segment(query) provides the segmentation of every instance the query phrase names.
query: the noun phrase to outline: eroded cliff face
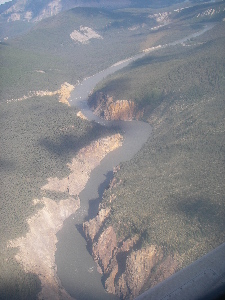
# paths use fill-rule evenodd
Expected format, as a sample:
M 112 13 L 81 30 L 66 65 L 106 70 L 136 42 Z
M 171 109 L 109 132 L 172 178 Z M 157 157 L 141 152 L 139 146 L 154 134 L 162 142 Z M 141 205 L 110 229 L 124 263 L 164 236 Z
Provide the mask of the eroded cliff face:
M 92 95 L 91 96 L 88 101 L 89 105 L 96 115 L 105 119 L 106 120 L 122 120 L 127 121 L 135 119 L 137 120 L 141 118 L 143 114 L 143 112 L 139 110 L 134 102 L 130 100 L 118 100 L 114 101 L 113 98 L 108 96 L 101 92 L 99 92 Z
M 31 22 L 29 21 L 36 22 L 41 21 L 42 19 L 50 17 L 55 15 L 62 11 L 62 5 L 61 0 L 46 1 L 46 2 L 42 10 L 37 14 L 38 9 L 36 4 L 33 5 L 33 10 L 30 8 L 31 4 L 30 6 L 31 1 L 27 0 L 18 0 L 9 8 L 2 14 L 7 16 L 7 22 L 10 22 L 18 20 L 26 21 Z
M 133 299 L 150 287 L 152 287 L 177 271 L 178 267 L 176 256 L 165 255 L 163 249 L 156 245 L 151 245 L 141 246 L 141 238 L 138 234 L 129 239 L 123 240 L 118 240 L 113 226 L 107 226 L 106 222 L 110 214 L 110 208 L 106 208 L 101 208 L 97 216 L 93 219 L 84 223 L 83 225 L 83 229 L 92 252 L 92 256 L 98 265 L 99 272 L 103 274 L 103 280 L 106 291 L 117 295 L 122 299 Z
M 42 208 L 34 215 L 27 220 L 29 230 L 25 236 L 9 241 L 8 248 L 19 248 L 15 258 L 22 266 L 25 271 L 36 274 L 41 281 L 42 289 L 38 296 L 38 299 L 53 300 L 70 300 L 74 299 L 63 288 L 57 275 L 57 267 L 55 263 L 55 255 L 57 240 L 57 232 L 62 228 L 64 220 L 77 211 L 80 207 L 79 194 L 84 188 L 90 176 L 91 171 L 96 167 L 107 154 L 122 145 L 122 137 L 119 133 L 114 135 L 109 136 L 96 140 L 80 150 L 68 166 L 70 170 L 70 174 L 62 179 L 57 177 L 52 178 L 48 178 L 47 183 L 42 188 L 43 193 L 46 191 L 62 192 L 67 193 L 68 197 L 57 202 L 49 198 L 35 199 L 34 205 L 41 204 Z M 95 229 L 97 233 L 98 228 Z
M 36 96 L 37 97 L 51 96 L 58 95 L 59 101 L 60 102 L 69 106 L 70 106 L 69 101 L 70 95 L 73 90 L 76 87 L 66 82 L 64 82 L 58 90 L 54 91 L 47 91 L 49 90 L 41 91 L 42 90 L 36 91 L 29 91 L 29 93 L 19 98 L 12 99 L 6 100 L 7 103 L 21 101 L 29 99 Z M 39 73 L 45 72 L 40 70 L 39 70 L 36 72 L 41 72 Z

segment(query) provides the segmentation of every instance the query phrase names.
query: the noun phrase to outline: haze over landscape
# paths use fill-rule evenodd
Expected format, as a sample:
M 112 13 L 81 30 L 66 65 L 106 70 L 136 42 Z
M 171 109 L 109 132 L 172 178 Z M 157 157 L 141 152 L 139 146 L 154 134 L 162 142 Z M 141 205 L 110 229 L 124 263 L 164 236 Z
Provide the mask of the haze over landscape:
M 13 0 L 9 2 L 0 1 L 0 113 L 1 117 L 0 168 L 1 175 L 0 220 L 0 299 L 75 299 L 79 300 L 134 299 L 145 292 L 186 267 L 225 242 L 225 167 L 224 163 L 225 143 L 224 133 L 225 129 L 225 1 L 140 0 L 109 1 L 103 0 Z M 220 277 L 216 287 L 224 283 L 224 273 Z M 209 278 L 214 275 L 206 271 Z

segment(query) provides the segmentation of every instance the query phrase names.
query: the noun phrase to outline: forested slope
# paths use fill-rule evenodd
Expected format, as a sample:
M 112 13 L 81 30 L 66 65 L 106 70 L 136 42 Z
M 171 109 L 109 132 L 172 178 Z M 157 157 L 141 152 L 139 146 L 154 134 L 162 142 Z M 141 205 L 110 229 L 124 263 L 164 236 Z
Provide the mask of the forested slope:
M 103 236 L 107 241 L 107 232 L 115 232 L 117 249 L 107 269 L 103 266 L 105 273 L 105 284 L 108 289 L 125 298 L 132 298 L 130 290 L 136 295 L 177 270 L 185 266 L 225 241 L 225 224 L 224 183 L 225 173 L 224 156 L 225 104 L 224 100 L 225 74 L 225 58 L 224 54 L 225 40 L 225 26 L 224 21 L 200 38 L 194 39 L 184 46 L 178 45 L 157 51 L 137 61 L 125 69 L 112 76 L 99 86 L 99 90 L 117 99 L 128 99 L 134 101 L 143 112 L 143 120 L 151 123 L 153 128 L 153 135 L 138 154 L 129 162 L 121 164 L 115 174 L 110 188 L 105 191 L 101 208 L 109 211 L 102 225 L 102 230 L 95 238 L 92 250 L 94 256 L 101 265 L 105 258 L 97 250 Z M 140 276 L 145 272 L 144 284 L 140 286 L 132 280 L 135 268 L 138 261 Z M 132 242 L 125 252 L 123 247 L 131 238 Z M 153 254 L 149 256 L 149 252 L 154 247 L 158 257 Z M 121 265 L 120 258 L 122 254 L 126 262 Z M 121 90 L 121 81 L 125 87 Z M 149 265 L 150 259 L 154 262 Z
M 126 13 L 117 13 L 94 9 L 76 9 L 41 22 L 28 32 L 14 39 L 5 41 L 0 43 L 0 60 L 1 68 L 0 72 L 1 84 L 0 104 L 1 108 L 1 143 L 0 150 L 1 180 L 1 194 L 0 207 L 1 211 L 0 226 L 1 245 L 0 250 L 0 299 L 35 299 L 41 288 L 40 281 L 37 275 L 25 272 L 15 258 L 17 250 L 9 248 L 9 241 L 25 235 L 30 230 L 27 221 L 32 216 L 38 213 L 43 206 L 41 203 L 34 205 L 33 199 L 52 198 L 57 204 L 60 200 L 68 198 L 68 193 L 51 192 L 40 190 L 50 177 L 62 178 L 69 175 L 70 171 L 68 165 L 79 150 L 98 138 L 113 133 L 97 124 L 80 119 L 77 115 L 77 110 L 60 103 L 58 97 L 55 93 L 65 81 L 75 86 L 78 80 L 91 75 L 105 67 L 116 61 L 127 57 L 124 49 L 116 52 L 121 39 L 125 40 L 128 29 L 124 30 L 122 27 L 141 21 L 141 15 L 130 21 L 132 14 Z M 85 44 L 72 40 L 70 35 L 75 29 L 80 30 L 80 26 L 89 26 L 103 35 L 103 39 L 92 40 Z M 140 42 L 144 40 L 143 35 L 130 51 L 130 55 L 137 51 Z M 135 38 L 132 32 L 127 38 L 126 43 Z M 116 22 L 108 30 L 104 27 L 112 22 Z M 50 95 L 52 92 L 52 96 L 44 96 L 45 93 Z M 121 31 L 121 36 L 116 32 Z M 38 97 L 39 93 L 43 97 Z M 113 51 L 114 55 L 110 57 Z
M 121 165 L 113 180 L 119 184 L 106 191 L 102 205 L 112 209 L 105 223 L 105 227 L 113 226 L 119 241 L 133 237 L 137 244 L 137 249 L 144 249 L 144 245 L 153 245 L 162 249 L 157 253 L 169 253 L 171 259 L 178 251 L 180 267 L 197 257 L 217 244 L 223 239 L 224 225 L 224 207 L 222 202 L 224 174 L 223 156 L 224 104 L 224 25 L 219 25 L 202 40 L 190 41 L 190 45 L 169 48 L 145 57 L 114 77 L 113 81 L 108 81 L 102 85 L 103 92 L 112 93 L 115 99 L 119 98 L 130 99 L 136 102 L 139 110 L 143 112 L 143 119 L 153 125 L 154 132 L 153 137 L 136 156 L 131 162 Z M 0 266 L 0 299 L 35 299 L 41 288 L 40 279 L 37 275 L 25 272 L 15 258 L 18 251 L 9 247 L 10 240 L 26 235 L 29 230 L 27 220 L 43 208 L 41 203 L 34 205 L 33 200 L 49 197 L 56 203 L 68 197 L 68 193 L 50 192 L 41 189 L 50 177 L 66 178 L 69 173 L 68 164 L 80 149 L 99 137 L 113 133 L 95 124 L 82 120 L 76 115 L 77 111 L 58 102 L 58 97 L 55 93 L 65 81 L 75 86 L 78 81 L 99 71 L 146 48 L 177 39 L 182 36 L 198 30 L 202 25 L 183 23 L 171 24 L 171 28 L 160 28 L 156 31 L 150 29 L 158 24 L 157 17 L 150 18 L 149 14 L 154 15 L 155 11 L 142 9 L 113 11 L 89 8 L 77 8 L 42 21 L 16 38 L 3 40 L 0 44 L 0 87 L 1 135 L 0 158 L 1 171 Z M 91 29 L 102 38 L 89 39 L 85 44 L 70 37 L 74 30 L 84 35 L 85 27 Z M 125 266 L 123 264 L 116 278 L 120 277 Z M 55 95 L 38 97 L 43 92 Z M 204 222 L 206 216 L 210 223 Z M 152 284 L 147 281 L 146 287 Z M 205 235 L 209 235 L 208 242 Z

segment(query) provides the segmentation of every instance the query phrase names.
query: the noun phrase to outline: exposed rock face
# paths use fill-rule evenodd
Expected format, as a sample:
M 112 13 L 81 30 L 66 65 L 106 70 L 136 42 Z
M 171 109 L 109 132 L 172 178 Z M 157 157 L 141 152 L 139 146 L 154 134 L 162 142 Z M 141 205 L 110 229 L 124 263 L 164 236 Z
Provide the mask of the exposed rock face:
M 122 145 L 122 136 L 119 134 L 115 134 L 115 135 L 100 139 L 81 149 L 71 163 L 68 163 L 68 166 L 71 171 L 70 175 L 62 179 L 56 177 L 48 179 L 48 183 L 41 188 L 44 190 L 49 190 L 59 192 L 67 192 L 71 195 L 78 195 L 84 188 L 89 178 L 91 172 L 95 167 L 99 165 L 101 160 L 110 152 L 114 150 Z
M 93 244 L 93 248 L 92 249 L 94 258 L 96 261 L 97 259 L 99 264 L 102 268 L 103 273 L 107 273 L 111 268 L 110 262 L 111 260 L 114 256 L 114 250 L 115 252 L 117 246 L 117 242 L 116 235 L 112 226 L 110 226 L 104 231 L 103 231 L 99 238 L 97 242 Z
M 113 226 L 108 226 L 103 230 L 105 222 L 110 213 L 110 208 L 102 208 L 97 217 L 83 224 L 83 228 L 88 241 L 92 247 L 92 255 L 98 265 L 103 276 L 105 288 L 110 293 L 116 294 L 122 299 L 133 299 L 143 292 L 146 288 L 150 288 L 174 273 L 177 269 L 178 265 L 175 258 L 170 256 L 165 256 L 162 249 L 154 245 L 150 245 L 143 247 L 140 246 L 140 237 L 137 235 L 130 239 L 123 241 L 118 241 Z
M 58 95 L 59 99 L 59 103 L 60 102 L 69 106 L 70 106 L 68 100 L 70 97 L 70 95 L 73 90 L 75 86 L 70 84 L 66 82 L 65 81 L 62 85 L 61 83 L 61 87 L 59 90 L 53 91 L 47 91 L 49 90 L 41 91 L 30 91 L 28 94 L 16 99 L 13 99 L 7 100 L 7 103 L 26 100 L 35 96 L 42 97 L 47 96 L 51 96 Z M 39 71 L 36 72 L 44 73 L 44 71 L 37 70 Z
M 69 106 L 71 105 L 69 103 L 68 100 L 70 97 L 70 95 L 73 90 L 75 86 L 70 84 L 66 82 L 62 84 L 60 89 L 57 92 L 57 93 L 59 96 L 59 102 L 66 104 Z
M 34 204 L 40 203 L 43 204 L 43 208 L 36 214 L 30 218 L 27 222 L 29 226 L 30 230 L 25 236 L 12 241 L 9 243 L 9 247 L 18 247 L 19 251 L 15 257 L 22 265 L 25 271 L 37 274 L 41 281 L 42 289 L 39 295 L 39 299 L 52 300 L 50 299 L 63 300 L 73 300 L 62 287 L 56 273 L 57 272 L 57 268 L 55 264 L 55 255 L 57 239 L 56 234 L 61 228 L 64 220 L 76 211 L 80 205 L 80 201 L 71 197 L 65 200 L 61 200 L 58 204 L 49 198 L 44 198 L 41 200 L 35 200 Z
M 37 22 L 45 18 L 58 14 L 62 9 L 62 7 L 61 0 L 46 1 L 46 5 L 45 6 L 37 16 L 33 18 L 33 16 L 35 13 L 35 11 L 31 11 L 29 10 L 29 6 L 31 1 L 27 0 L 18 0 L 18 1 L 3 13 L 3 15 L 7 15 L 8 17 L 7 22 L 19 20 Z
M 46 6 L 41 12 L 34 20 L 34 22 L 36 22 L 40 21 L 45 18 L 47 18 L 53 16 L 57 14 L 61 11 L 62 11 L 62 5 L 61 0 L 54 0 L 50 2 L 46 5 Z
M 79 7 L 125 7 L 131 4 L 129 0 L 120 1 L 120 2 L 100 0 L 92 0 L 88 1 L 76 0 L 45 0 L 40 9 L 40 1 L 36 0 L 15 0 L 9 8 L 4 11 L 1 15 L 7 18 L 7 22 L 10 22 L 18 20 L 35 22 L 39 22 L 43 19 L 56 15 L 62 11 L 68 10 L 72 8 Z
M 90 39 L 103 39 L 101 35 L 100 35 L 92 29 L 88 27 L 80 26 L 80 30 L 74 30 L 70 35 L 71 39 L 75 41 L 77 41 L 83 44 L 87 44 L 88 43 Z
M 77 114 L 78 117 L 84 120 L 88 120 L 86 116 L 85 116 L 80 110 Z
M 49 190 L 57 192 L 64 192 L 68 193 L 68 199 L 62 200 L 57 203 L 51 199 L 45 197 L 40 200 L 34 200 L 34 205 L 39 203 L 43 206 L 36 214 L 27 220 L 29 227 L 29 231 L 24 237 L 20 237 L 9 242 L 8 247 L 18 247 L 18 252 L 15 257 L 23 267 L 25 271 L 37 274 L 41 281 L 42 289 L 39 295 L 39 299 L 52 300 L 70 300 L 72 299 L 63 288 L 57 275 L 57 268 L 55 262 L 55 255 L 57 239 L 56 234 L 63 226 L 63 221 L 76 211 L 80 206 L 80 201 L 78 196 L 85 186 L 89 178 L 91 172 L 109 152 L 114 150 L 122 144 L 122 137 L 118 134 L 103 138 L 93 142 L 88 146 L 81 149 L 76 156 L 68 166 L 71 172 L 70 175 L 62 179 L 56 178 L 49 178 L 47 183 L 41 190 Z M 100 215 L 100 219 L 105 218 Z M 98 228 L 96 227 L 96 233 Z
M 127 258 L 126 263 L 126 267 L 125 271 L 119 278 L 116 288 L 116 293 L 124 298 L 133 298 L 139 295 L 142 288 L 146 283 L 150 276 L 153 268 L 162 258 L 163 255 L 160 249 L 156 250 L 156 246 L 150 246 L 141 250 L 132 252 Z
M 90 97 L 88 102 L 90 106 L 93 110 L 95 114 L 107 120 L 122 120 L 127 121 L 135 119 L 140 119 L 143 113 L 139 111 L 138 111 L 137 107 L 133 101 L 129 100 L 118 100 L 114 101 L 113 98 L 106 95 L 101 92 L 98 92 Z
M 85 233 L 86 238 L 89 240 L 89 239 L 93 242 L 96 235 L 99 231 L 103 223 L 108 215 L 110 211 L 110 209 L 108 208 L 104 209 L 101 209 L 96 217 L 93 219 L 84 223 L 83 224 L 83 229 Z

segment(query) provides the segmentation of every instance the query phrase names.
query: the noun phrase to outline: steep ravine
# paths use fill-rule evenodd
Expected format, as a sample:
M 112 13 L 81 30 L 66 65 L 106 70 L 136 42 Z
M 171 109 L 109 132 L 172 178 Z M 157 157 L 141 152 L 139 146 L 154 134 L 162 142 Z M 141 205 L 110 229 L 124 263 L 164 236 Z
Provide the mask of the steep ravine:
M 85 234 L 88 245 L 94 259 L 98 266 L 98 270 L 103 276 L 103 280 L 104 286 L 108 293 L 112 293 L 120 297 L 120 299 L 133 299 L 143 292 L 148 288 L 152 287 L 165 279 L 177 271 L 179 266 L 176 260 L 176 256 L 172 256 L 164 253 L 163 249 L 155 245 L 147 245 L 143 246 L 141 242 L 141 237 L 137 233 L 133 238 L 122 240 L 118 240 L 116 233 L 112 225 L 108 226 L 106 224 L 107 219 L 110 215 L 110 208 L 100 206 L 98 214 L 95 218 L 83 223 L 83 230 Z M 117 184 L 113 178 L 109 188 L 113 190 L 113 186 Z M 112 193 L 110 201 L 113 201 L 116 196 Z
M 83 300 L 99 300 L 118 299 L 113 290 L 107 289 L 110 293 L 106 293 L 102 285 L 101 270 L 87 250 L 87 242 L 84 238 L 84 234 L 82 229 L 84 221 L 95 217 L 98 211 L 98 205 L 101 200 L 103 192 L 109 184 L 112 177 L 112 171 L 114 167 L 125 161 L 129 160 L 138 152 L 149 137 L 151 133 L 151 128 L 149 124 L 142 122 L 133 120 L 128 122 L 120 120 L 121 116 L 114 121 L 107 121 L 96 116 L 87 106 L 86 101 L 89 92 L 101 78 L 105 76 L 104 71 L 97 75 L 97 80 L 94 76 L 84 80 L 82 83 L 75 88 L 71 95 L 70 104 L 79 108 L 83 117 L 87 117 L 91 121 L 93 120 L 106 126 L 116 126 L 123 137 L 123 141 L 122 146 L 107 155 L 95 169 L 91 172 L 90 177 L 83 191 L 79 194 L 80 202 L 80 209 L 72 216 L 65 221 L 62 229 L 57 235 L 58 241 L 57 246 L 57 250 L 55 255 L 57 267 L 57 273 L 62 283 L 62 285 L 70 295 L 76 299 Z M 105 248 L 101 246 L 103 253 Z M 112 234 L 108 231 L 109 237 Z M 122 104 L 119 109 L 123 109 Z M 96 231 L 100 230 L 96 226 Z M 129 248 L 133 242 L 131 240 Z M 124 102 L 126 108 L 126 101 L 122 101 Z
M 107 292 L 117 295 L 121 299 L 133 299 L 143 292 L 147 288 L 152 287 L 174 273 L 178 270 L 178 263 L 175 257 L 165 254 L 162 248 L 155 245 L 142 245 L 142 237 L 137 234 L 132 238 L 122 240 L 118 240 L 115 229 L 111 225 L 107 225 L 107 219 L 110 215 L 110 207 L 105 207 L 100 203 L 98 213 L 96 217 L 83 223 L 83 229 L 87 242 L 88 248 L 97 265 L 98 272 L 102 274 L 102 281 Z M 133 101 L 129 100 L 119 100 L 113 101 L 112 97 L 107 96 L 102 93 L 98 93 L 90 97 L 88 102 L 94 114 L 108 121 L 113 121 L 120 120 L 125 121 L 138 120 L 142 115 L 144 111 L 140 111 Z M 113 195 L 113 188 L 120 183 L 113 177 L 110 183 L 111 194 Z M 110 201 L 114 201 L 114 196 L 112 196 Z M 118 167 L 113 172 L 117 172 Z
M 84 189 L 79 195 L 81 206 L 80 210 L 64 222 L 63 228 L 57 235 L 58 241 L 56 255 L 57 273 L 65 289 L 73 297 L 80 300 L 106 300 L 111 299 L 113 293 L 123 299 L 133 299 L 146 289 L 156 284 L 175 272 L 179 267 L 175 256 L 165 255 L 163 249 L 155 245 L 141 245 L 141 236 L 136 235 L 132 239 L 118 240 L 113 226 L 104 226 L 110 211 L 107 207 L 98 207 L 104 190 L 109 186 L 113 168 L 121 163 L 129 160 L 136 154 L 151 135 L 151 125 L 136 120 L 140 118 L 142 112 L 138 110 L 132 102 L 128 100 L 113 101 L 109 99 L 95 103 L 94 108 L 95 114 L 90 109 L 87 104 L 88 95 L 103 78 L 126 66 L 130 62 L 144 56 L 143 52 L 127 60 L 114 65 L 107 69 L 83 80 L 74 90 L 71 95 L 70 104 L 75 106 L 81 110 L 82 116 L 106 126 L 117 126 L 123 136 L 123 145 L 106 156 L 99 165 L 91 172 L 89 180 Z M 214 25 L 206 27 L 201 31 L 169 45 L 174 45 L 201 34 L 210 29 Z M 110 293 L 105 295 L 101 285 L 102 279 L 105 289 Z M 97 264 L 93 264 L 92 258 L 86 249 L 88 248 Z M 82 238 L 85 233 L 86 239 Z

